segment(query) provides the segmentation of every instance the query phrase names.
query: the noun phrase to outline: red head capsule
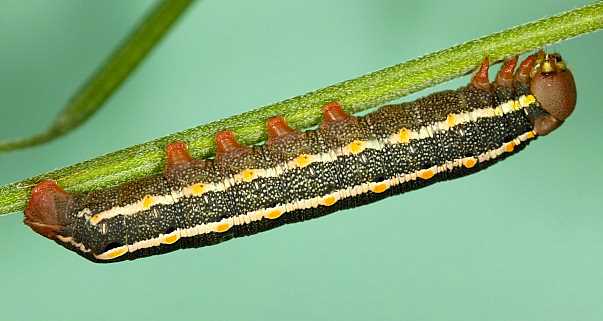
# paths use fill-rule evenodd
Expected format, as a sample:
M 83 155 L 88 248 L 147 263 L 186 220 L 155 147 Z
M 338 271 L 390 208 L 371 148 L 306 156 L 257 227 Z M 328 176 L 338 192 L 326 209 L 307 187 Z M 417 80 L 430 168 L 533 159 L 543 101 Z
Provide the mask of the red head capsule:
M 574 79 L 572 74 L 567 68 L 560 55 L 556 54 L 548 54 L 533 67 L 530 85 L 530 90 L 541 106 L 548 114 L 546 117 L 539 117 L 534 120 L 535 131 L 540 135 L 546 135 L 560 125 L 574 110 L 576 103 L 576 88 Z

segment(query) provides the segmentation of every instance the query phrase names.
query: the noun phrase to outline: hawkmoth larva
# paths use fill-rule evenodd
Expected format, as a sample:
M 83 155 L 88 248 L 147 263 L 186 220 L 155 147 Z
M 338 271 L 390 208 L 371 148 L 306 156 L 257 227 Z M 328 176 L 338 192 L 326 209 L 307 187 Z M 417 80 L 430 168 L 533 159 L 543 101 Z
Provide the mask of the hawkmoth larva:
M 37 232 L 93 261 L 110 262 L 147 256 L 183 248 L 206 246 L 240 236 L 250 235 L 285 224 L 314 218 L 345 208 L 361 205 L 389 196 L 478 171 L 521 149 L 533 138 L 547 134 L 559 126 L 573 111 L 576 100 L 576 90 L 572 75 L 559 55 L 540 53 L 525 58 L 516 71 L 517 56 L 505 61 L 494 82 L 488 80 L 488 62 L 486 58 L 468 86 L 452 91 L 439 92 L 411 102 L 385 106 L 363 117 L 354 117 L 344 112 L 338 102 L 329 103 L 323 109 L 323 122 L 317 130 L 301 132 L 290 128 L 282 117 L 267 119 L 268 141 L 262 146 L 242 146 L 236 140 L 233 132 L 225 131 L 216 134 L 216 159 L 192 160 L 183 141 L 168 144 L 166 166 L 163 173 L 107 189 L 78 194 L 68 194 L 52 181 L 42 181 L 34 188 L 25 212 L 25 223 Z

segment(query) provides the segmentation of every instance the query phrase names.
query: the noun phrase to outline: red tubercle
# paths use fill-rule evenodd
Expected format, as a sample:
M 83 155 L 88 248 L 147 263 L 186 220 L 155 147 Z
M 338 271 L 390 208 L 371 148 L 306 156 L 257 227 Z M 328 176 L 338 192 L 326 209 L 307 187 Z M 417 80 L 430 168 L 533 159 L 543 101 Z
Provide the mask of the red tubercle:
M 220 131 L 215 134 L 216 148 L 216 157 L 218 158 L 225 154 L 236 152 L 245 152 L 251 149 L 246 146 L 242 145 L 238 143 L 235 137 L 235 133 L 232 131 Z
M 174 142 L 167 144 L 165 148 L 166 152 L 166 160 L 163 175 L 170 183 L 178 184 L 182 183 L 182 181 L 187 174 L 181 175 L 183 173 L 187 173 L 187 169 L 194 168 L 199 169 L 207 167 L 208 161 L 201 159 L 193 159 L 188 151 L 188 147 L 186 143 L 182 141 L 174 141 Z
M 189 154 L 187 144 L 181 141 L 176 141 L 166 145 L 166 171 L 168 171 L 179 166 L 190 163 L 193 159 Z
M 527 57 L 527 58 L 523 60 L 518 68 L 515 73 L 514 78 L 515 81 L 520 83 L 527 84 L 529 81 L 531 72 L 535 64 L 537 56 L 540 54 L 536 53 Z
M 24 223 L 31 227 L 34 231 L 48 238 L 53 239 L 61 231 L 65 224 L 65 219 L 64 210 L 73 197 L 56 184 L 53 180 L 43 180 L 36 185 L 32 190 L 28 204 L 24 212 L 25 216 Z
M 483 90 L 491 90 L 491 85 L 489 79 L 488 73 L 489 69 L 489 60 L 487 56 L 482 60 L 482 62 L 479 69 L 473 77 L 470 84 L 475 88 Z
M 69 194 L 63 190 L 54 180 L 46 179 L 41 181 L 32 189 L 30 201 L 30 206 L 32 199 L 37 199 L 44 196 L 48 193 L 56 193 Z
M 337 102 L 331 102 L 326 104 L 323 108 L 323 122 L 321 123 L 321 127 L 327 126 L 331 123 L 345 121 L 355 118 L 343 110 L 342 106 Z
M 266 122 L 266 124 L 268 139 L 267 143 L 269 144 L 280 138 L 294 134 L 298 134 L 299 132 L 289 126 L 285 119 L 281 116 L 270 117 Z
M 505 87 L 512 87 L 513 83 L 514 73 L 516 65 L 518 60 L 518 56 L 516 55 L 506 60 L 497 74 L 495 82 L 498 86 Z

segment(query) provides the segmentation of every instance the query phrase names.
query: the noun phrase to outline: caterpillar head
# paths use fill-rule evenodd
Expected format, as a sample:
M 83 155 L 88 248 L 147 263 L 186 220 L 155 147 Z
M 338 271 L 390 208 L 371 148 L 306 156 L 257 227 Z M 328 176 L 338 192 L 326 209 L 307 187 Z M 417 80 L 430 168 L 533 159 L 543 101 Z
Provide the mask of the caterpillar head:
M 530 91 L 535 97 L 546 114 L 539 115 L 533 119 L 534 129 L 538 135 L 546 135 L 561 125 L 566 118 L 573 112 L 576 104 L 576 88 L 573 76 L 559 54 L 545 54 L 541 52 L 536 55 L 534 64 L 530 74 Z

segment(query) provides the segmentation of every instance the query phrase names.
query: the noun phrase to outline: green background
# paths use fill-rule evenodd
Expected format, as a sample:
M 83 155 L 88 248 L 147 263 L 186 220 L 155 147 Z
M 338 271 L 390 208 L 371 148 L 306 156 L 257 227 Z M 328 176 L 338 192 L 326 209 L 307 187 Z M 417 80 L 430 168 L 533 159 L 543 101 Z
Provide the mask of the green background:
M 487 320 L 603 320 L 603 179 L 601 127 L 603 92 L 603 33 L 596 33 L 546 48 L 560 51 L 574 72 L 579 90 L 578 105 L 575 114 L 557 132 L 536 142 L 521 153 L 481 173 L 319 219 L 202 249 L 187 250 L 131 262 L 108 265 L 95 265 L 37 235 L 21 224 L 22 214 L 0 217 L 0 320 Z M 499 30 L 588 3 L 584 1 L 400 1 L 348 0 L 330 1 L 209 0 L 197 2 L 129 80 L 89 122 L 63 138 L 40 147 L 0 155 L 0 184 L 8 183 L 204 123 L 313 90 Z M 25 136 L 43 129 L 78 87 L 152 5 L 151 1 L 0 0 L 0 138 Z M 466 76 L 430 90 L 452 89 L 468 82 Z

